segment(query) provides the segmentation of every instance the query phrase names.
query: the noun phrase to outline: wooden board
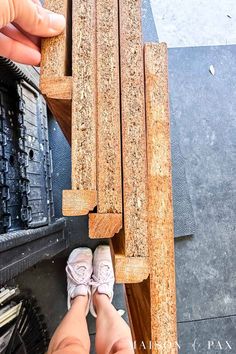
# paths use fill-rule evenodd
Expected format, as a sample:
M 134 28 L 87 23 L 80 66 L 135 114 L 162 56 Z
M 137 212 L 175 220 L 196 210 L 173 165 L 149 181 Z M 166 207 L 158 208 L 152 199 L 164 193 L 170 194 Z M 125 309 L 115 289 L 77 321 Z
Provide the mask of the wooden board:
M 72 39 L 67 37 L 71 36 L 70 31 L 70 10 L 69 6 L 70 2 L 69 0 L 45 0 L 44 8 L 45 7 L 50 10 L 61 14 L 65 16 L 67 23 L 67 27 L 61 35 L 43 40 L 42 43 L 42 53 L 41 70 L 40 74 L 41 76 L 41 80 L 54 77 L 57 78 L 59 77 L 70 76 L 70 56 L 69 52 L 71 48 L 70 47 L 69 43 Z
M 110 245 L 112 257 L 116 283 L 137 283 L 141 282 L 149 276 L 149 261 L 148 257 L 129 257 L 125 256 L 122 252 L 123 248 L 122 242 L 118 241 L 124 238 L 123 232 L 124 234 L 123 228 L 119 234 L 114 236 L 110 241 Z
M 151 353 L 151 345 L 155 346 L 154 345 L 151 340 L 151 314 L 150 291 L 150 279 L 148 278 L 142 282 L 135 284 L 125 284 L 125 296 L 129 319 L 130 326 L 134 344 L 135 353 Z M 161 353 L 169 354 L 168 350 Z
M 87 215 L 89 212 L 94 210 L 94 209 L 97 204 L 97 195 L 96 191 L 84 190 L 64 190 L 63 193 L 62 211 L 64 216 L 76 216 Z
M 120 12 L 120 50 L 121 72 L 121 97 L 122 117 L 123 181 L 124 215 L 125 245 L 124 251 L 126 256 L 130 257 L 135 256 L 147 257 L 148 253 L 147 232 L 147 176 L 146 143 L 145 118 L 144 79 L 143 54 L 141 22 L 141 17 L 140 0 L 120 0 L 119 4 Z
M 96 69 L 95 30 L 95 0 L 73 0 L 72 17 L 72 21 L 73 25 L 72 32 L 73 41 L 72 46 L 72 74 L 73 78 L 72 101 L 72 189 L 89 190 L 96 191 L 96 98 Z
M 161 44 L 146 44 L 145 49 L 146 102 L 147 124 L 147 147 L 148 169 L 148 221 L 150 277 L 151 315 L 151 322 L 152 342 L 163 343 L 172 343 L 173 348 L 169 348 L 167 352 L 176 353 L 177 351 L 176 344 L 177 340 L 176 317 L 176 292 L 175 281 L 174 236 L 171 166 L 170 127 L 168 95 L 168 77 L 167 54 L 167 45 L 163 43 Z M 161 350 L 154 350 L 153 353 L 161 353 Z
M 45 97 L 50 109 L 57 120 L 64 134 L 70 143 L 71 137 L 71 15 L 70 0 L 60 0 L 56 1 L 52 0 L 45 0 L 45 7 L 52 11 L 63 14 L 65 17 L 67 22 L 67 26 L 64 32 L 60 36 L 44 39 L 42 42 L 42 56 L 40 82 L 40 89 Z
M 118 0 L 103 0 L 96 3 L 97 63 L 97 179 L 98 201 L 97 209 L 98 213 L 122 213 L 122 194 L 121 171 L 121 163 L 120 108 L 119 62 L 118 20 Z
M 122 214 L 113 214 L 115 213 L 108 214 L 104 214 L 90 213 L 89 216 L 89 237 L 93 239 L 102 238 L 110 238 L 112 237 L 121 230 L 122 226 Z

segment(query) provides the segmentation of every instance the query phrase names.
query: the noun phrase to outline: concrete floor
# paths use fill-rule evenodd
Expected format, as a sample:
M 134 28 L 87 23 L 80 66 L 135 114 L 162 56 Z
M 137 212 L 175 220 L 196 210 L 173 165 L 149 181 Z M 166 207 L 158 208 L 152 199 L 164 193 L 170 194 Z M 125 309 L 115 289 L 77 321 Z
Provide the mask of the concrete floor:
M 234 0 L 151 0 L 151 4 L 158 34 L 160 41 L 167 42 L 168 47 L 187 47 L 200 46 L 236 44 L 236 8 Z
M 226 46 L 221 44 L 235 43 L 235 30 L 236 5 L 230 0 L 221 1 L 190 0 L 176 1 L 152 0 L 153 16 L 149 0 L 143 0 L 144 36 L 145 41 L 167 40 L 169 47 L 178 47 L 169 50 L 169 75 L 171 110 L 171 119 L 175 120 L 179 135 L 181 152 L 185 161 L 187 182 L 196 224 L 194 236 L 175 240 L 176 260 L 177 298 L 179 349 L 180 354 L 198 353 L 203 354 L 236 353 L 236 260 L 235 256 L 236 242 L 236 146 L 235 142 L 236 130 L 236 91 L 235 87 L 236 77 L 236 46 Z M 48 320 L 51 332 L 55 328 L 65 311 L 65 277 L 64 268 L 66 255 L 51 261 L 45 262 L 37 266 L 32 270 L 22 274 L 17 280 L 22 286 L 33 287 Z M 70 151 L 55 122 L 50 121 L 51 140 L 53 147 L 60 140 L 60 154 L 57 149 L 53 149 L 56 215 L 61 216 L 61 190 L 68 188 L 70 184 L 69 165 Z M 68 237 L 71 248 L 87 244 L 87 218 L 68 218 Z M 116 293 L 117 308 L 124 308 L 122 288 L 118 286 Z M 95 330 L 93 321 L 89 326 L 93 341 Z M 209 72 L 210 64 L 215 67 L 215 76 Z M 96 248 L 96 242 L 89 240 L 89 247 Z M 32 284 L 32 279 L 39 280 Z M 157 24 L 155 29 L 153 18 Z M 209 46 L 213 44 L 222 46 Z

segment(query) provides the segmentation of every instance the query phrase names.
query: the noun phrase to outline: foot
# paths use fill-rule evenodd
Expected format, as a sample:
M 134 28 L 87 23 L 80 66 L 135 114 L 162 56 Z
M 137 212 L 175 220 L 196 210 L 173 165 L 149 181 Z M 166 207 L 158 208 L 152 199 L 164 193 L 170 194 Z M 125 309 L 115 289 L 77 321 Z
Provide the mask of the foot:
M 79 296 L 87 296 L 89 300 L 88 299 L 88 304 L 86 310 L 86 316 L 89 311 L 89 305 L 91 297 L 91 293 L 90 284 L 92 272 L 93 271 L 92 262 L 93 257 L 91 249 L 86 247 L 82 247 L 76 249 L 72 251 L 67 262 L 66 270 L 67 276 L 67 282 L 68 300 L 67 305 L 70 310 L 72 300 Z
M 93 272 L 91 284 L 92 286 L 92 297 L 96 292 L 99 294 L 104 294 L 108 296 L 111 302 L 112 302 L 114 291 L 113 293 L 114 281 L 115 281 L 113 268 L 110 250 L 110 247 L 106 245 L 101 245 L 96 248 L 94 253 L 93 260 Z M 93 303 L 93 299 L 91 299 L 90 306 L 90 311 L 93 316 L 97 317 Z

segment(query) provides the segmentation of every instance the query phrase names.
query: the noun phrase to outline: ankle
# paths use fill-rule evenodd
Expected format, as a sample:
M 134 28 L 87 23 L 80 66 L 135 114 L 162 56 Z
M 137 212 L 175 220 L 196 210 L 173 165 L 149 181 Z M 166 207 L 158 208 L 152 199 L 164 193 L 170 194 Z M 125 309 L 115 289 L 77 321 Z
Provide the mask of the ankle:
M 71 307 L 75 308 L 76 307 L 81 311 L 85 313 L 88 305 L 89 298 L 88 294 L 86 295 L 79 295 L 72 299 L 71 302 Z
M 101 294 L 96 291 L 93 295 L 92 299 L 94 306 L 97 312 L 98 311 L 99 311 L 103 309 L 106 305 L 106 304 L 110 304 L 110 300 L 108 296 L 109 295 L 103 294 Z

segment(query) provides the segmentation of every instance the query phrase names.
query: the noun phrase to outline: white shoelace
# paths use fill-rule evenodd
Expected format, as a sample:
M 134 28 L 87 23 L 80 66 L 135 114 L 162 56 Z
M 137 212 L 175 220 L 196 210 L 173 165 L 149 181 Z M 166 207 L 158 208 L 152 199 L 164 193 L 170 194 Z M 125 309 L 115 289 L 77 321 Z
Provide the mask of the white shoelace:
M 76 286 L 81 285 L 85 285 L 85 286 L 89 285 L 88 279 L 86 279 L 85 274 L 86 270 L 87 270 L 86 266 L 80 265 L 77 270 L 73 265 L 69 264 L 68 264 L 66 268 L 66 270 L 68 277 Z
M 108 287 L 112 285 L 113 287 L 114 278 L 113 273 L 111 269 L 110 265 L 105 262 L 101 262 L 99 266 L 98 273 L 98 275 L 93 274 L 91 279 L 90 284 L 91 285 L 96 288 L 99 286 L 103 285 L 107 285 Z

